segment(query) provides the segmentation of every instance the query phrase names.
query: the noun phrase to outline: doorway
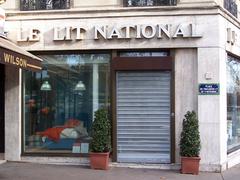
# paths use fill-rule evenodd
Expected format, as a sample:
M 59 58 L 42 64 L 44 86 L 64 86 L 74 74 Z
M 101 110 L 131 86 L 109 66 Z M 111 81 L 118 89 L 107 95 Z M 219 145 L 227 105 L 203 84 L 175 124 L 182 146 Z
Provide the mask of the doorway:
M 169 57 L 117 57 L 111 62 L 112 88 L 113 98 L 112 96 L 113 128 L 113 161 L 127 163 L 173 163 L 175 158 L 174 155 L 174 118 L 172 115 L 174 112 L 173 104 L 172 77 L 173 77 L 172 70 L 173 67 L 172 58 L 168 56 Z
M 5 101 L 4 103 L 5 97 L 5 90 L 4 86 L 5 82 L 5 72 L 4 65 L 2 64 L 0 64 L 0 153 L 4 153 L 5 147 L 5 125 L 4 114 L 5 108 L 4 109 L 5 105 L 4 107 Z
M 170 130 L 171 124 L 170 120 L 171 108 L 171 86 L 170 88 L 171 80 L 171 72 L 152 71 L 138 72 L 131 71 L 127 72 L 123 71 L 124 72 L 117 72 L 116 80 L 117 104 L 117 150 L 118 148 L 117 156 L 118 162 L 147 163 L 170 163 L 171 159 L 171 139 Z

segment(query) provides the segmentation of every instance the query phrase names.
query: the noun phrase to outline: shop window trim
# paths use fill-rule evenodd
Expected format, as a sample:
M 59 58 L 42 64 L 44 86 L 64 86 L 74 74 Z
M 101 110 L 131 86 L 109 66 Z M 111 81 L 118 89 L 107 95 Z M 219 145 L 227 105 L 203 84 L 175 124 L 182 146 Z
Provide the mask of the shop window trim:
M 237 143 L 230 145 L 231 146 L 230 149 L 228 144 L 227 145 L 227 154 L 230 154 L 238 150 L 240 150 L 240 142 L 238 143 Z M 239 57 L 236 56 L 230 53 L 228 53 L 226 62 L 227 64 L 227 60 L 228 62 L 230 58 L 231 60 L 236 62 L 240 64 L 240 62 Z M 227 98 L 227 102 L 228 104 L 228 100 Z M 228 106 L 227 104 L 227 108 L 228 110 Z
M 175 6 L 177 4 L 177 0 L 162 0 L 164 1 L 154 0 L 151 1 L 147 0 L 123 0 L 123 6 L 126 7 L 142 7 L 157 6 Z M 137 1 L 141 4 L 137 5 L 134 5 L 134 1 Z
M 240 149 L 240 145 L 238 145 L 236 146 L 231 148 L 227 150 L 227 154 L 230 154 Z
M 62 152 L 52 152 L 48 151 L 40 152 L 39 151 L 33 152 L 26 151 L 25 146 L 26 148 L 25 141 L 26 141 L 25 136 L 25 125 L 26 121 L 25 116 L 25 101 L 24 99 L 25 85 L 24 85 L 22 87 L 22 128 L 22 132 L 21 137 L 22 141 L 21 152 L 21 156 L 26 157 L 30 156 L 53 157 L 89 157 L 89 154 L 87 153 L 80 153 Z M 75 51 L 71 51 L 71 53 L 68 51 L 63 51 L 62 53 L 61 51 L 60 55 L 77 54 L 108 54 L 110 57 L 109 62 L 110 64 L 111 57 L 111 53 L 108 51 L 98 51 L 100 52 L 92 51 L 83 52 Z M 36 52 L 36 54 L 41 55 L 57 55 L 60 53 L 53 52 Z M 27 71 L 24 71 L 22 78 L 23 84 L 26 84 L 25 83 L 25 76 Z M 108 93 L 110 92 L 110 86 L 108 92 Z M 110 79 L 107 80 L 110 82 Z M 108 95 L 108 96 L 110 95 L 109 93 Z

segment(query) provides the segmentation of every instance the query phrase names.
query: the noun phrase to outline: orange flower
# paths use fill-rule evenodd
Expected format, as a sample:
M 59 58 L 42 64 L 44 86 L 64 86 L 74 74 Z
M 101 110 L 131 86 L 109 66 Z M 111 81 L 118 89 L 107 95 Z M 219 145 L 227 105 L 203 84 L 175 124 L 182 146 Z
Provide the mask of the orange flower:
M 49 107 L 45 107 L 43 108 L 39 111 L 43 114 L 47 115 L 49 113 L 50 109 Z

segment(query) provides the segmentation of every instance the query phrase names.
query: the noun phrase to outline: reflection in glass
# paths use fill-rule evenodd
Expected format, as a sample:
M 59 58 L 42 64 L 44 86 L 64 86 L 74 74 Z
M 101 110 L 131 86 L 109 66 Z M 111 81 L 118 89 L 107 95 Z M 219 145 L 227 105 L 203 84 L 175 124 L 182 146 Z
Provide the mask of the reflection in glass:
M 74 90 L 77 91 L 85 91 L 86 90 L 85 85 L 81 82 L 83 81 L 79 81 L 75 87 Z
M 229 150 L 239 145 L 240 145 L 240 62 L 236 58 L 229 56 L 228 55 L 227 64 L 227 123 L 228 143 L 228 150 Z
M 127 0 L 127 6 L 162 6 L 175 5 L 176 1 L 177 0 Z
M 66 9 L 70 8 L 70 0 L 20 0 L 20 9 L 21 11 L 38 10 L 44 10 L 61 9 Z
M 120 57 L 162 57 L 169 56 L 169 51 L 160 51 L 158 52 L 159 51 L 154 52 L 156 51 L 151 52 L 147 51 L 146 52 L 144 51 L 140 52 L 138 51 L 134 52 L 136 51 L 132 51 L 130 52 L 120 52 Z
M 25 121 L 24 130 L 25 134 L 24 147 L 25 152 L 43 152 L 66 153 L 87 153 L 90 139 L 89 135 L 89 131 L 92 124 L 93 116 L 94 112 L 101 107 L 109 107 L 109 62 L 110 56 L 107 54 L 70 54 L 68 55 L 43 55 L 39 56 L 44 60 L 44 68 L 45 70 L 40 73 L 26 72 L 24 76 L 25 88 L 24 86 L 25 108 Z
M 41 86 L 40 90 L 43 91 L 51 91 L 52 90 L 51 86 L 48 81 L 44 81 L 42 85 Z

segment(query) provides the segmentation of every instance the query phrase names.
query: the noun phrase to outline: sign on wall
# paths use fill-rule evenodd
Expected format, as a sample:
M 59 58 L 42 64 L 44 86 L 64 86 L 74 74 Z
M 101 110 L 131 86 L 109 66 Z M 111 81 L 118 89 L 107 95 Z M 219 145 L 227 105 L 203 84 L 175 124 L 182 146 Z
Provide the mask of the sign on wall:
M 151 39 L 155 38 L 160 40 L 164 38 L 167 39 L 171 39 L 188 38 L 192 39 L 197 38 L 201 38 L 202 34 L 198 33 L 197 30 L 196 24 L 192 23 L 184 23 L 182 24 L 134 24 L 118 26 L 102 25 L 94 25 L 91 27 L 77 26 L 53 27 L 51 31 L 53 39 L 53 41 L 69 41 L 67 42 L 76 41 L 80 41 L 86 39 L 103 40 L 122 39 L 126 40 L 133 39 Z M 45 38 L 44 36 L 45 32 L 41 32 L 41 30 L 37 28 L 33 28 L 27 29 L 19 29 L 17 42 L 36 42 L 41 41 L 41 38 Z
M 199 95 L 219 95 L 220 93 L 220 88 L 218 83 L 208 83 L 210 84 L 206 83 L 208 84 L 201 83 L 203 84 L 199 84 Z
M 34 71 L 41 71 L 42 69 L 42 60 L 39 58 L 23 50 L 6 39 L 2 38 L 0 38 L 0 45 L 1 43 L 0 52 L 0 63 L 3 64 L 9 65 L 18 68 Z

